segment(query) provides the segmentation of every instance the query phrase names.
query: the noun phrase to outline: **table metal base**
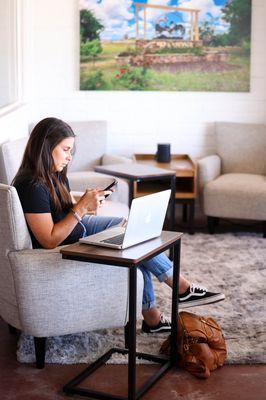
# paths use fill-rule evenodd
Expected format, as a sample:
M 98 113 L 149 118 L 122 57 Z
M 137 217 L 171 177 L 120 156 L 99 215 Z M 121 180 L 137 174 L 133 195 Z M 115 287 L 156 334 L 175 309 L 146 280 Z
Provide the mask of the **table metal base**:
M 180 204 L 183 206 L 182 215 L 182 221 L 186 223 L 188 223 L 188 233 L 192 235 L 195 233 L 194 228 L 195 205 L 195 200 L 193 199 L 176 199 L 176 204 Z M 189 214 L 188 211 L 188 205 L 189 207 Z
M 128 349 L 112 348 L 96 361 L 93 363 L 82 372 L 63 387 L 63 391 L 68 394 L 76 394 L 81 396 L 90 397 L 97 399 L 114 400 L 127 400 L 127 397 L 112 395 L 109 393 L 101 392 L 92 390 L 78 386 L 78 385 L 94 372 L 108 361 L 114 353 L 119 353 L 125 355 L 129 353 Z M 163 356 L 159 356 L 151 355 L 146 353 L 136 352 L 136 358 L 151 361 L 162 364 L 162 367 L 154 374 L 142 385 L 140 389 L 136 390 L 136 399 L 138 399 L 160 378 L 166 371 L 172 367 L 172 363 L 169 357 Z
M 63 387 L 63 392 L 98 399 L 135 400 L 140 398 L 168 369 L 177 364 L 177 342 L 178 326 L 177 322 L 178 308 L 178 293 L 180 269 L 180 256 L 181 234 L 173 232 L 162 232 L 160 240 L 151 241 L 146 243 L 145 251 L 139 252 L 142 246 L 136 246 L 134 257 L 127 258 L 127 249 L 121 254 L 114 251 L 108 259 L 109 250 L 102 250 L 95 256 L 93 248 L 92 258 L 85 253 L 84 260 L 97 261 L 102 262 L 102 253 L 105 254 L 105 262 L 110 264 L 129 268 L 129 291 L 128 324 L 125 330 L 125 349 L 113 348 L 106 353 Z M 173 248 L 173 278 L 171 320 L 171 334 L 170 338 L 171 346 L 170 357 L 165 356 L 136 352 L 136 316 L 137 308 L 136 304 L 137 298 L 137 268 L 139 264 L 154 257 L 169 248 Z M 111 395 L 109 393 L 92 390 L 91 389 L 77 386 L 100 367 L 106 363 L 114 353 L 118 353 L 128 355 L 128 380 L 127 397 Z M 155 362 L 161 364 L 161 366 L 156 373 L 151 376 L 137 391 L 136 386 L 136 358 Z M 70 259 L 79 260 L 84 250 L 76 244 L 68 246 L 70 254 L 68 255 Z M 63 249 L 62 252 L 64 257 L 67 251 Z M 73 246 L 75 250 L 73 253 Z

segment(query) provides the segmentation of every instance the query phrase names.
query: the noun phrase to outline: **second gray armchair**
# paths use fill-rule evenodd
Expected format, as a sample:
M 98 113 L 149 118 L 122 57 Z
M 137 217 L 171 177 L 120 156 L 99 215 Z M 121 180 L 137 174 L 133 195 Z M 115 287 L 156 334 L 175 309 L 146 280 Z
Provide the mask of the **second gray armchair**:
M 264 238 L 266 234 L 266 129 L 266 125 L 221 122 L 215 124 L 216 154 L 205 157 L 198 162 L 198 167 L 200 190 L 202 205 L 204 214 L 208 217 L 208 224 L 210 233 L 214 233 L 215 226 L 220 218 L 262 221 Z

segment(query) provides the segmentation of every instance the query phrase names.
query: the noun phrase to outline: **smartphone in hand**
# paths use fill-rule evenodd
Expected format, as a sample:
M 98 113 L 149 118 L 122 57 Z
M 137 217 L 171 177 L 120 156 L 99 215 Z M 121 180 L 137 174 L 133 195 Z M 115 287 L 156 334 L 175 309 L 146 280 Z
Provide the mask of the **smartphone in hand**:
M 118 184 L 118 180 L 117 182 L 116 178 L 113 182 L 104 189 L 102 190 L 106 191 L 109 190 L 114 187 Z M 105 194 L 105 198 L 106 198 L 111 194 L 107 194 L 106 196 Z

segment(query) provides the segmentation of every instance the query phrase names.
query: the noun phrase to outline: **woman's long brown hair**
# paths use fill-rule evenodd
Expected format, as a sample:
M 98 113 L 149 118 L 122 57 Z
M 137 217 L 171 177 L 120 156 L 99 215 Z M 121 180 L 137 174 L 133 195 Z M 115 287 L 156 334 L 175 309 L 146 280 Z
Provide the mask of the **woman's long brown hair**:
M 31 132 L 23 157 L 20 167 L 12 183 L 14 185 L 22 180 L 26 177 L 32 177 L 33 182 L 39 182 L 44 184 L 48 189 L 57 211 L 70 208 L 73 206 L 70 194 L 67 187 L 67 166 L 61 172 L 55 173 L 54 168 L 54 163 L 52 155 L 52 151 L 60 142 L 66 138 L 75 136 L 70 126 L 62 120 L 55 118 L 45 118 L 38 123 Z M 55 188 L 57 188 L 59 193 L 58 194 Z

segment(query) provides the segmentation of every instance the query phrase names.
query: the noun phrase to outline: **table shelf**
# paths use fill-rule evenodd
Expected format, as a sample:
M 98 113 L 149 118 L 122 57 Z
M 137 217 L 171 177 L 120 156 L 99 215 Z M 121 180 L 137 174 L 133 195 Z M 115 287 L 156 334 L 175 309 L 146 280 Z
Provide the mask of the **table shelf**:
M 189 199 L 195 199 L 197 196 L 197 169 L 196 165 L 188 155 L 184 154 L 175 154 L 171 155 L 171 161 L 168 163 L 158 163 L 155 158 L 154 154 L 134 154 L 135 158 L 137 162 L 145 165 L 162 168 L 168 170 L 175 171 L 176 175 L 176 194 L 175 196 L 176 200 Z M 157 179 L 149 182 L 136 182 L 134 189 L 134 197 L 138 197 L 154 192 L 166 189 L 168 188 L 166 182 L 161 182 Z

